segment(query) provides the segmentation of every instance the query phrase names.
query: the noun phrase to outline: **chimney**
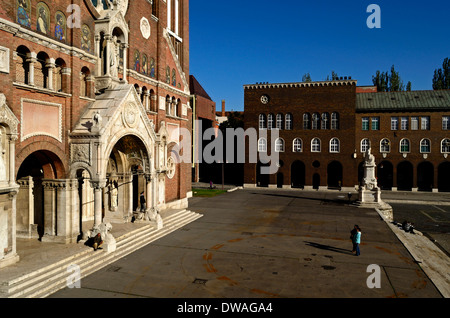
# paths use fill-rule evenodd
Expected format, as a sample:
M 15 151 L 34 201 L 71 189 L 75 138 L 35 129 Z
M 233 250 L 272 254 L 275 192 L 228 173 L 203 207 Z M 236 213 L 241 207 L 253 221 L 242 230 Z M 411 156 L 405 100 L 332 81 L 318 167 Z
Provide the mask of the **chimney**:
M 225 114 L 225 100 L 222 100 L 222 117 L 223 117 L 227 116 Z

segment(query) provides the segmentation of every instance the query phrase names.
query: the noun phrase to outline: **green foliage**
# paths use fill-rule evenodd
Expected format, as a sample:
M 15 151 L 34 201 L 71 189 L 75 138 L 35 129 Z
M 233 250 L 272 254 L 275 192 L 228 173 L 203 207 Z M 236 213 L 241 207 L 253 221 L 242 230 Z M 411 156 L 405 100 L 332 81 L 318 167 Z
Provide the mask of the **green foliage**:
M 433 85 L 432 85 L 434 90 L 449 89 L 450 89 L 450 62 L 449 58 L 445 58 L 443 62 L 442 68 L 436 69 L 434 73 L 433 80 Z
M 221 123 L 219 128 L 224 133 L 226 128 L 244 128 L 244 116 L 242 112 L 233 112 L 229 114 L 228 119 L 227 121 Z
M 377 90 L 380 92 L 388 92 L 401 91 L 405 91 L 405 86 L 399 74 L 395 69 L 393 64 L 390 71 L 390 74 L 389 71 L 384 72 L 376 71 L 376 75 L 372 77 L 373 84 L 377 86 Z M 411 81 L 406 86 L 406 90 L 411 89 Z
M 312 80 L 310 74 L 311 73 L 308 73 L 304 74 L 302 78 L 302 82 L 312 82 Z

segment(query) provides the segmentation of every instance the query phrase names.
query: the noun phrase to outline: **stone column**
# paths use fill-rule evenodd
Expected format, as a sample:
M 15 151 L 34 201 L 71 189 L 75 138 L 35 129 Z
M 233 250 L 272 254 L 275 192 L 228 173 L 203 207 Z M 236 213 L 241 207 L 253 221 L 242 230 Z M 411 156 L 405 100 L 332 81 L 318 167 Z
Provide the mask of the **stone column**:
M 149 103 L 150 105 L 150 93 L 148 90 L 144 92 L 144 96 L 143 101 L 144 101 L 143 105 L 146 111 L 150 110 Z
M 50 236 L 56 236 L 56 200 L 55 181 L 53 180 L 43 179 L 42 183 L 44 194 L 44 236 L 42 239 L 44 240 L 44 237 Z
M 153 198 L 154 196 L 152 192 L 152 180 L 151 175 L 147 174 L 145 175 L 146 185 L 146 197 L 147 207 L 146 211 L 149 211 L 153 206 L 154 208 L 153 202 Z
M 102 223 L 102 191 L 106 184 L 106 180 L 91 180 L 91 185 L 94 190 L 94 228 Z
M 94 48 L 96 57 L 97 57 L 97 63 L 96 68 L 97 66 L 96 72 L 96 76 L 101 76 L 103 75 L 101 71 L 102 70 L 102 66 L 100 53 L 101 51 L 100 44 L 100 40 L 101 38 L 99 34 L 95 35 L 95 44 Z
M 129 46 L 128 44 L 122 44 L 123 54 L 123 80 L 127 83 L 128 83 L 127 76 L 127 70 L 128 66 L 127 55 L 128 57 L 127 53 Z
M 51 90 L 53 90 L 54 89 L 53 84 L 54 84 L 53 82 L 54 68 L 56 67 L 55 62 L 56 61 L 52 58 L 46 60 L 46 64 L 45 66 L 47 69 L 47 88 Z
M 94 98 L 94 92 L 93 94 L 95 84 L 93 75 L 88 75 L 86 78 L 86 83 L 87 97 L 92 98 Z
M 29 72 L 28 85 L 34 86 L 34 65 L 37 61 L 37 55 L 35 52 L 31 52 L 27 54 L 27 58 L 26 61 L 28 64 Z
M 70 83 L 71 75 L 71 68 L 66 67 L 61 70 L 61 88 L 62 92 L 67 93 L 72 93 L 70 90 L 71 85 L 68 83 Z
M 34 199 L 33 190 L 34 184 L 33 179 L 30 175 L 29 177 L 23 178 L 17 181 L 20 187 L 19 192 L 17 198 L 17 209 L 16 218 L 17 236 L 23 238 L 37 238 L 38 234 L 37 229 L 37 224 L 34 224 Z
M 79 233 L 79 212 L 77 196 L 78 182 L 76 179 L 69 179 L 65 180 L 55 180 L 56 196 L 57 208 L 56 219 L 57 217 L 56 226 L 56 238 L 58 242 L 65 243 L 76 242 L 76 239 Z
M 105 66 L 106 66 L 105 73 L 106 76 L 110 76 L 111 75 L 110 68 L 110 62 L 111 64 L 110 57 L 110 51 L 112 47 L 112 39 L 111 35 L 105 35 L 104 40 L 105 38 L 106 44 L 106 52 L 105 57 L 106 61 Z

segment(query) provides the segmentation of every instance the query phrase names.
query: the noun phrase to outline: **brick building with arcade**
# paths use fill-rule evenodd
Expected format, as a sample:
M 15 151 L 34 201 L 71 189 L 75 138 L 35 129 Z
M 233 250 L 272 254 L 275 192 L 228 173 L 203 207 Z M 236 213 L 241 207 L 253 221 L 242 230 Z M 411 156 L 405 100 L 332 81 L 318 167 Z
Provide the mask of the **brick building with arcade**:
M 184 0 L 5 0 L 0 3 L 0 190 L 0 268 L 17 261 L 16 238 L 39 239 L 44 242 L 72 243 L 87 230 L 103 222 L 121 222 L 139 208 L 139 194 L 144 191 L 148 213 L 171 208 L 187 207 L 187 198 L 191 195 L 191 168 L 189 163 L 177 163 L 171 155 L 172 148 L 180 142 L 180 129 L 192 130 L 189 82 L 189 0 Z

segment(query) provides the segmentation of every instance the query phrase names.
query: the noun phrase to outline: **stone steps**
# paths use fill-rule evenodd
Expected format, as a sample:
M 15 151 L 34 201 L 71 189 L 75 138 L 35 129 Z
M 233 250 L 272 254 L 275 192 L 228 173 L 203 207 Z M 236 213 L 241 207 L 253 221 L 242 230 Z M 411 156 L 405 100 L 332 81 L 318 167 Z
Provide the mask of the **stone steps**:
M 101 249 L 94 252 L 92 249 L 87 250 L 66 258 L 53 264 L 32 272 L 22 275 L 7 282 L 2 283 L 1 290 L 8 298 L 41 298 L 46 297 L 59 290 L 67 286 L 67 279 L 74 273 L 68 270 L 69 266 L 73 264 L 79 266 L 81 279 L 135 251 L 194 221 L 203 215 L 186 210 L 182 210 L 163 216 L 164 227 L 158 230 L 151 224 L 146 225 L 116 238 L 116 250 L 108 254 Z

